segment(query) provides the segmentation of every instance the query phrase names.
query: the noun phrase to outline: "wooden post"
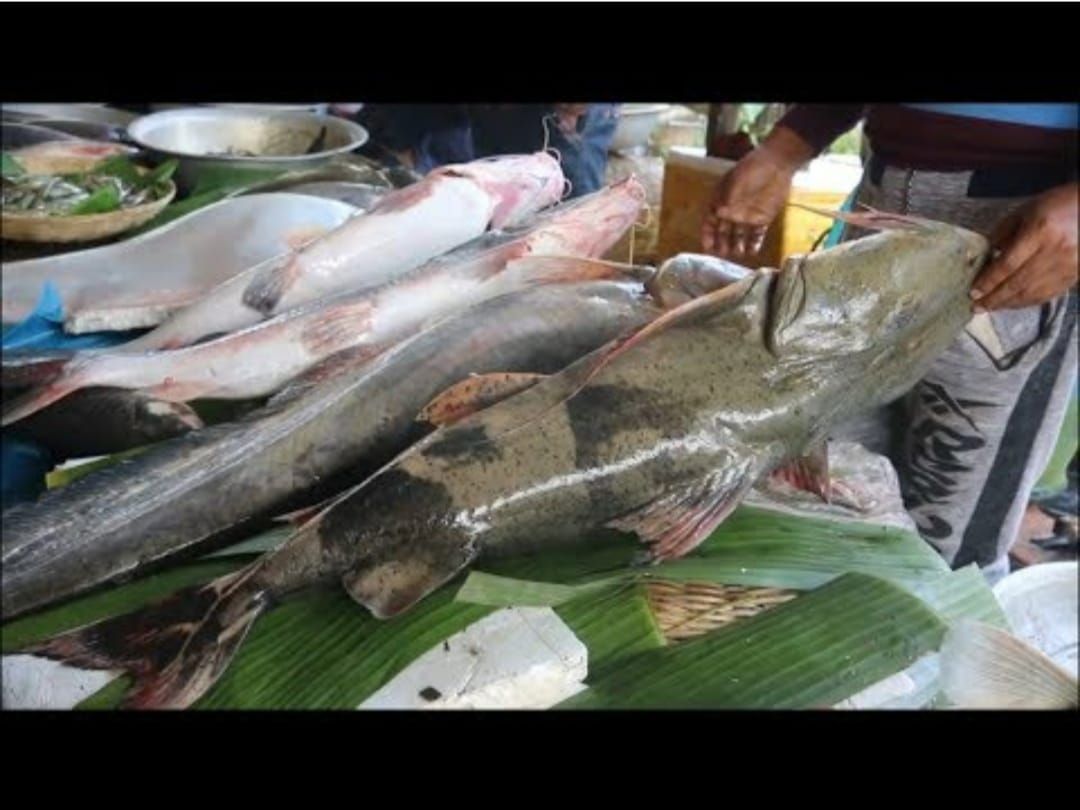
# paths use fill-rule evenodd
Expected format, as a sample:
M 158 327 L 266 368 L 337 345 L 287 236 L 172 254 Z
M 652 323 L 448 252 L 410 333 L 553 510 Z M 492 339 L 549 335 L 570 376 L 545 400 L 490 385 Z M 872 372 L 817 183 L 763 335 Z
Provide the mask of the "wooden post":
M 737 130 L 740 104 L 710 104 L 707 124 L 706 141 L 706 155 L 711 156 L 717 156 L 715 144 L 717 136 L 732 134 Z

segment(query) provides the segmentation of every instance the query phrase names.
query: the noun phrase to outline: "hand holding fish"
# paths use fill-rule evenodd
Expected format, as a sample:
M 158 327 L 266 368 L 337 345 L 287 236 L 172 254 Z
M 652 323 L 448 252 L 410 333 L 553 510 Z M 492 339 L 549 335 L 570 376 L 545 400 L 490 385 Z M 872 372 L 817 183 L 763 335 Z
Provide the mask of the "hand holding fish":
M 759 147 L 740 160 L 733 169 L 724 175 L 717 185 L 702 228 L 702 244 L 705 251 L 724 258 L 747 259 L 761 250 L 768 227 L 781 210 L 789 195 L 793 178 L 799 167 L 813 156 L 811 147 L 793 132 L 783 127 L 778 127 Z
M 991 243 L 999 252 L 975 281 L 971 294 L 976 303 L 976 311 L 1021 308 L 1053 300 L 1078 282 L 1078 183 L 1073 183 L 1057 187 L 1029 201 L 1000 222 L 991 234 Z

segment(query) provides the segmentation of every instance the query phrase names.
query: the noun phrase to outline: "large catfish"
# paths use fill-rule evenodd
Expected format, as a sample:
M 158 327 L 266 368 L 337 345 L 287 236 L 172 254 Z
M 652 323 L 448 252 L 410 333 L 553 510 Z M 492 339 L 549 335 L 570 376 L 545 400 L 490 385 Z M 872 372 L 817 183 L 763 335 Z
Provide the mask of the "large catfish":
M 756 480 L 811 451 L 836 424 L 860 409 L 890 400 L 912 386 L 971 319 L 970 284 L 989 254 L 985 238 L 947 225 L 875 215 L 848 215 L 849 219 L 893 225 L 895 229 L 786 263 L 782 270 L 761 272 L 676 308 L 625 339 L 615 341 L 516 395 L 435 431 L 303 525 L 284 545 L 240 571 L 131 615 L 104 621 L 34 647 L 31 652 L 89 667 L 129 670 L 137 681 L 126 705 L 144 707 L 187 707 L 213 684 L 259 615 L 281 597 L 304 587 L 336 581 L 377 617 L 390 617 L 407 609 L 481 557 L 578 541 L 604 526 L 636 533 L 657 561 L 685 555 L 714 530 Z
M 158 445 L 137 456 L 3 513 L 2 597 L 4 619 L 73 595 L 122 575 L 133 576 L 159 561 L 186 550 L 249 533 L 275 515 L 300 510 L 356 484 L 426 432 L 416 416 L 442 390 L 473 374 L 500 372 L 554 372 L 619 335 L 644 324 L 660 313 L 641 284 L 652 272 L 585 260 L 545 257 L 519 260 L 518 265 L 555 269 L 567 281 L 526 289 L 490 300 L 435 325 L 359 367 L 348 354 L 335 357 L 243 421 L 216 425 Z

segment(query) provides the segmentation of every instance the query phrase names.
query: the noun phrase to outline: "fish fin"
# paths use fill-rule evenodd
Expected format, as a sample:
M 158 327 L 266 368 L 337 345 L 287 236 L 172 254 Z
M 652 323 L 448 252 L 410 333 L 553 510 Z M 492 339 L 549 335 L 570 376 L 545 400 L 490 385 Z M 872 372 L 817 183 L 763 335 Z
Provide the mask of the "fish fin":
M 365 563 L 346 573 L 342 578 L 342 584 L 353 599 L 370 610 L 376 618 L 387 619 L 402 613 L 454 577 L 475 559 L 476 553 L 472 546 L 432 543 L 424 547 L 414 547 L 411 553 L 398 554 L 392 559 Z
M 889 230 L 898 229 L 927 230 L 930 226 L 930 222 L 914 217 L 879 211 L 866 206 L 864 212 L 831 211 L 800 203 L 788 202 L 789 206 L 803 209 L 814 213 L 868 230 Z
M 53 382 L 63 374 L 77 353 L 73 351 L 65 351 L 34 353 L 27 353 L 5 350 L 2 367 L 0 365 L 0 387 L 6 390 L 35 386 L 41 386 Z
M 47 658 L 80 668 L 128 672 L 134 679 L 134 685 L 121 704 L 123 708 L 150 709 L 187 708 L 208 691 L 228 665 L 252 625 L 268 604 L 261 594 L 243 586 L 247 568 L 200 586 L 184 589 L 158 602 L 131 613 L 107 619 L 29 646 L 18 652 Z
M 510 260 L 496 278 L 500 283 L 524 286 L 531 285 L 626 279 L 645 281 L 651 279 L 654 274 L 652 268 L 606 261 L 597 259 L 567 256 L 533 255 Z
M 194 409 L 182 402 L 172 402 L 165 400 L 158 400 L 147 397 L 146 406 L 148 412 L 158 411 L 158 415 L 169 413 L 175 416 L 180 423 L 192 430 L 201 430 L 205 424 Z
M 834 494 L 830 476 L 827 443 L 821 442 L 804 455 L 789 462 L 773 471 L 771 478 L 785 482 L 798 489 L 817 495 L 826 503 L 830 503 Z
M 650 556 L 654 562 L 679 558 L 693 550 L 704 540 L 731 514 L 753 482 L 752 476 L 742 475 L 735 477 L 714 475 L 686 487 L 670 492 L 639 508 L 608 522 L 606 526 L 615 530 L 635 533 L 650 546 Z
M 624 337 L 616 339 L 601 351 L 601 359 L 592 370 L 590 377 L 594 375 L 620 355 L 650 338 L 673 328 L 677 328 L 697 323 L 739 303 L 749 288 L 757 280 L 756 275 L 693 299 L 673 309 L 667 311 L 646 325 Z
M 266 407 L 280 407 L 301 398 L 313 389 L 332 380 L 358 370 L 372 360 L 373 355 L 370 347 L 362 346 L 347 349 L 334 353 L 292 380 L 282 389 L 267 401 Z
M 5 427 L 40 411 L 83 387 L 84 383 L 78 375 L 64 373 L 49 384 L 35 388 L 13 397 L 5 398 L 1 412 L 0 425 Z
M 242 293 L 242 304 L 264 315 L 272 314 L 284 295 L 300 275 L 300 265 L 297 254 L 292 253 L 257 272 Z
M 966 620 L 957 623 L 949 631 L 942 646 L 940 659 L 942 688 L 949 700 L 959 708 L 986 709 L 1058 709 L 1075 708 L 1078 704 L 1078 680 L 1040 651 L 1002 630 L 982 623 Z
M 365 299 L 354 302 L 326 307 L 317 314 L 318 316 L 305 326 L 300 335 L 301 342 L 312 354 L 321 355 L 345 349 L 355 343 L 363 333 L 370 330 L 373 318 L 374 307 L 371 301 Z
M 542 374 L 503 372 L 471 376 L 446 389 L 425 406 L 417 416 L 417 421 L 425 421 L 437 426 L 449 425 L 525 390 L 547 376 Z
M 337 494 L 318 503 L 279 515 L 273 518 L 273 522 L 288 523 L 297 528 L 301 527 L 310 521 L 331 505 L 341 499 L 341 495 Z
M 1008 353 L 1006 352 L 992 320 L 988 312 L 981 312 L 974 315 L 964 329 L 967 333 L 980 347 L 994 363 L 1000 367 L 1006 361 Z

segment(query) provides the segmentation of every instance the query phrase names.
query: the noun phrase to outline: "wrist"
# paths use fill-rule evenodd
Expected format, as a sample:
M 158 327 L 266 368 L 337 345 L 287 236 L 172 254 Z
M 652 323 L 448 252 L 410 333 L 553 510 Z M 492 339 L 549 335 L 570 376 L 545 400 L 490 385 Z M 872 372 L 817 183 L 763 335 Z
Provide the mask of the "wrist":
M 756 151 L 773 165 L 778 170 L 792 176 L 805 164 L 814 158 L 816 153 L 813 147 L 793 130 L 778 124 L 762 142 Z

